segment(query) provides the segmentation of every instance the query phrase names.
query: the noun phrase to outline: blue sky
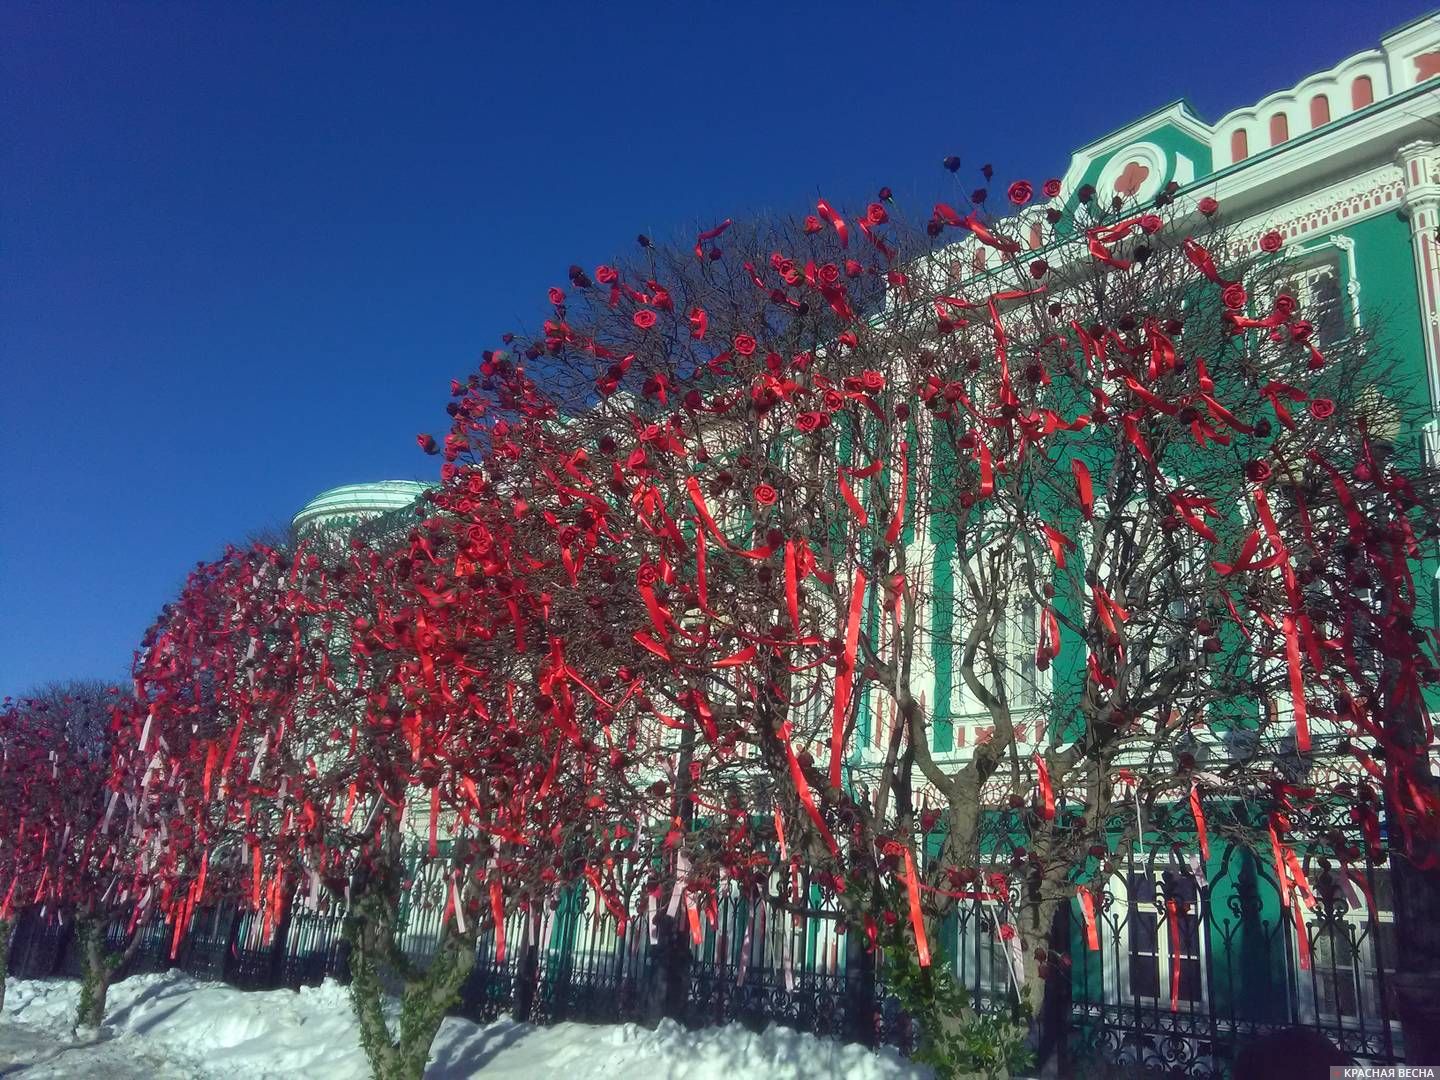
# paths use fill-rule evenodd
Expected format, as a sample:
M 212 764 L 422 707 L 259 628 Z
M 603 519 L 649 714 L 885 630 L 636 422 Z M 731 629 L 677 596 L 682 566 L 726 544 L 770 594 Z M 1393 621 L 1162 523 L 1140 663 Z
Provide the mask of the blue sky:
M 573 261 L 589 268 L 630 247 L 637 232 L 693 238 L 696 225 L 765 210 L 808 211 L 817 193 L 853 203 L 888 183 L 902 202 L 942 191 L 941 157 L 959 153 L 968 185 L 981 161 L 994 162 L 998 181 L 1061 174 L 1073 148 L 1181 95 L 1210 121 L 1365 47 L 1425 9 L 1421 4 L 1272 0 L 1210 4 L 801 3 L 299 4 L 31 4 L 13 0 L 0 9 L 0 695 L 67 675 L 123 678 L 140 635 L 192 566 L 258 527 L 285 521 L 312 495 L 335 484 L 381 478 L 432 478 L 437 465 L 414 447 L 415 432 L 442 429 L 449 377 L 464 374 L 504 330 L 544 316 L 544 294 Z

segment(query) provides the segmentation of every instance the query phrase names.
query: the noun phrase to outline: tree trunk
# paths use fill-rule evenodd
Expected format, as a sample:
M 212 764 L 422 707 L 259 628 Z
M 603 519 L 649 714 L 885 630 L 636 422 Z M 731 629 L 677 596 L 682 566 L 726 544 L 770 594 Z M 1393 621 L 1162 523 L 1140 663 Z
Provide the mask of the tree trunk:
M 452 935 L 445 936 L 427 970 L 406 972 L 398 1031 L 394 1035 L 385 1017 L 385 998 L 379 966 L 394 959 L 388 927 L 375 925 L 377 905 L 384 905 L 381 898 L 371 896 L 357 903 L 349 933 L 352 1004 L 360 1026 L 361 1040 L 375 1080 L 422 1080 L 435 1035 L 475 964 L 474 944 Z
M 114 968 L 106 947 L 106 926 L 103 921 L 92 918 L 83 918 L 78 921 L 77 936 L 81 951 L 82 981 L 75 1028 L 99 1029 L 104 1019 L 109 985 Z
M 3 1011 L 5 996 L 5 989 L 8 976 L 8 963 L 10 948 L 15 927 L 15 919 L 2 919 L 0 923 L 0 1011 Z

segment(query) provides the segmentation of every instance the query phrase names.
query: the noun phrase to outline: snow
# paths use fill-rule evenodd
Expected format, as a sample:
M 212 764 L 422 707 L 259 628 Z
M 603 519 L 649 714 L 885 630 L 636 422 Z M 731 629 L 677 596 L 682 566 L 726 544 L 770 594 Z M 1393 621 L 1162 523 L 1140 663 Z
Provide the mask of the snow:
M 330 980 L 314 989 L 247 992 L 173 972 L 133 977 L 111 987 L 107 1024 L 98 1038 L 75 1040 L 70 1032 L 78 996 L 76 981 L 11 981 L 0 1021 L 0 1077 L 17 1071 L 29 1080 L 94 1077 L 110 1080 L 264 1080 L 302 1076 L 310 1080 L 351 1080 L 369 1075 L 346 989 Z M 930 1074 L 888 1050 L 878 1052 L 773 1026 L 757 1034 L 735 1024 L 692 1032 L 666 1020 L 653 1031 L 633 1024 L 600 1026 L 566 1023 L 540 1028 L 502 1018 L 485 1026 L 451 1016 L 445 1020 L 433 1048 L 427 1080 L 456 1080 L 481 1072 L 498 1080 L 532 1080 L 549 1075 L 581 1080 L 642 1075 L 648 1080 L 785 1080 L 840 1076 L 853 1080 L 918 1080 Z

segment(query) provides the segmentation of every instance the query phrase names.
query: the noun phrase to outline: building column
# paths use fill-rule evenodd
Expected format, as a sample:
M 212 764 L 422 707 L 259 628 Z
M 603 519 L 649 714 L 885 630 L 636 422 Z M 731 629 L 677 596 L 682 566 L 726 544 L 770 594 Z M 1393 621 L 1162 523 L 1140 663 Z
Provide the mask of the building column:
M 1397 159 L 1404 176 L 1404 203 L 1409 216 L 1416 278 L 1421 310 L 1430 416 L 1425 426 L 1426 447 L 1432 463 L 1440 464 L 1440 159 L 1435 142 L 1416 141 L 1399 148 Z

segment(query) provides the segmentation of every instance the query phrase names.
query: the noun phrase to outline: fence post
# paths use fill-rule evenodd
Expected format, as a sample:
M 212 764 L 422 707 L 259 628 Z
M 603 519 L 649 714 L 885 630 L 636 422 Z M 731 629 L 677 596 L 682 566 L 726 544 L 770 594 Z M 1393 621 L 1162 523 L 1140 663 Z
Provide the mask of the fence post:
M 874 953 L 865 948 L 866 936 L 850 927 L 845 935 L 845 1016 L 846 1038 L 871 1048 L 876 1045 L 878 1035 L 876 1021 L 877 1004 Z
M 280 918 L 275 928 L 266 989 L 276 989 L 285 985 L 285 969 L 287 956 L 288 940 L 294 905 L 293 896 L 284 898 Z

